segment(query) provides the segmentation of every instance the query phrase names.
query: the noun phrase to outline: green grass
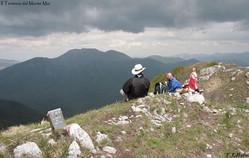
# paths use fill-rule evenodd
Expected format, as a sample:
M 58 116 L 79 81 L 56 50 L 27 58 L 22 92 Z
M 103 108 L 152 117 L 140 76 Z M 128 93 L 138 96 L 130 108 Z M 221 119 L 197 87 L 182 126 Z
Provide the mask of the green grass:
M 109 125 L 103 122 L 122 116 L 126 116 L 137 115 L 131 109 L 132 104 L 136 104 L 136 100 L 129 102 L 120 102 L 109 105 L 97 110 L 93 110 L 83 114 L 80 114 L 66 120 L 66 124 L 77 123 L 90 135 L 93 140 L 95 146 L 103 147 L 108 145 L 115 147 L 118 151 L 116 156 L 120 157 L 128 153 L 132 157 L 182 157 L 206 157 L 207 154 L 211 153 L 213 157 L 223 157 L 228 153 L 236 152 L 239 148 L 244 151 L 248 151 L 249 147 L 249 126 L 248 122 L 249 116 L 245 114 L 244 110 L 249 108 L 246 105 L 236 104 L 223 105 L 210 102 L 208 105 L 209 108 L 223 109 L 228 112 L 224 114 L 216 115 L 203 111 L 203 108 L 195 104 L 184 103 L 184 105 L 179 105 L 185 100 L 175 100 L 164 93 L 163 95 L 158 95 L 153 98 L 144 100 L 144 104 L 149 105 L 149 110 L 152 114 L 155 109 L 159 115 L 161 109 L 165 108 L 166 113 L 171 117 L 175 116 L 171 122 L 163 122 L 161 128 L 152 124 L 150 119 L 143 114 L 143 118 L 132 119 L 132 123 L 127 125 Z M 64 131 L 56 131 L 51 137 L 59 144 L 55 146 L 49 146 L 48 143 L 49 138 L 42 137 L 40 133 L 30 133 L 30 131 L 36 128 L 45 128 L 49 127 L 49 122 L 42 125 L 37 124 L 33 124 L 26 126 L 14 127 L 6 131 L 0 132 L 0 142 L 8 146 L 8 150 L 4 153 L 0 153 L 0 157 L 11 157 L 13 150 L 16 146 L 29 141 L 36 142 L 42 151 L 44 157 L 67 157 L 68 148 L 73 139 L 64 133 Z M 98 144 L 95 140 L 98 131 L 108 135 L 109 139 Z M 82 148 L 83 157 L 91 157 L 92 155 L 89 150 Z M 233 107 L 237 110 L 236 114 L 232 115 L 228 107 Z M 176 127 L 177 133 L 172 133 L 172 127 Z M 167 105 L 163 102 L 163 98 L 171 103 Z M 205 149 L 209 143 L 213 148 L 211 149 Z M 233 133 L 233 137 L 229 138 L 229 133 Z M 127 134 L 121 134 L 121 131 L 126 131 Z M 239 128 L 237 124 L 238 120 L 241 127 Z M 101 156 L 103 152 L 96 155 Z M 191 124 L 191 128 L 186 126 Z M 117 141 L 118 137 L 122 140 Z M 208 124 L 203 123 L 208 122 Z

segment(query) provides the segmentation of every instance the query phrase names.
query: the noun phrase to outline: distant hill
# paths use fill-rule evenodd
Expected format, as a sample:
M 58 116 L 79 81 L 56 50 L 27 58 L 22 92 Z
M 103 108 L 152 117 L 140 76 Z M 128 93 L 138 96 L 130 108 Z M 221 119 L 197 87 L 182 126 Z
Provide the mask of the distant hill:
M 6 100 L 4 100 L 0 99 L 0 129 L 2 129 L 6 128 L 10 126 L 21 124 L 26 124 L 28 123 L 40 121 L 42 119 L 42 115 L 40 114 L 36 111 L 28 107 L 27 106 L 17 102 Z
M 243 53 L 223 53 L 225 54 L 217 53 L 212 55 L 204 56 L 196 58 L 197 59 L 201 61 L 209 62 L 212 61 L 216 61 L 220 62 L 220 61 L 225 63 L 234 64 L 241 66 L 249 66 L 249 52 L 245 52 Z
M 63 55 L 53 59 L 43 58 L 35 58 L 12 66 L 0 71 L 0 97 L 6 99 L 19 101 L 45 115 L 47 111 L 56 108 L 61 107 L 65 116 L 71 116 L 77 113 L 83 112 L 103 106 L 106 104 L 122 99 L 120 96 L 119 91 L 123 84 L 128 78 L 132 77 L 131 70 L 135 64 L 140 63 L 146 67 L 145 76 L 150 80 L 159 73 L 164 73 L 171 70 L 176 66 L 196 63 L 198 60 L 189 60 L 171 64 L 166 64 L 150 58 L 131 58 L 123 53 L 112 50 L 106 52 L 102 52 L 96 49 L 73 49 Z
M 245 52 L 241 53 L 223 53 L 207 54 L 180 54 L 172 57 L 179 57 L 185 59 L 189 59 L 194 58 L 200 61 L 207 62 L 215 61 L 220 62 L 222 62 L 230 64 L 235 64 L 241 66 L 249 66 L 249 52 Z
M 170 64 L 180 62 L 185 60 L 179 57 L 164 57 L 157 55 L 153 55 L 148 57 L 156 60 L 157 60 L 166 64 Z
M 0 59 L 0 70 L 4 69 L 5 68 L 13 65 L 19 63 L 19 62 L 14 60 L 10 60 Z

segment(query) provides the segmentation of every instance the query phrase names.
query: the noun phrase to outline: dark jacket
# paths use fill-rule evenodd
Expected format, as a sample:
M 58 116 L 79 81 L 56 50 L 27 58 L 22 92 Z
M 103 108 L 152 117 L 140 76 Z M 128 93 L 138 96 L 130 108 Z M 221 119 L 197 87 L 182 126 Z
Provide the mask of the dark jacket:
M 172 79 L 168 81 L 168 92 L 174 92 L 177 90 L 175 89 L 182 88 L 182 85 L 179 80 L 177 80 L 174 76 Z
M 136 75 L 135 77 L 131 78 L 128 80 L 126 82 L 123 86 L 123 88 L 122 88 L 124 92 L 128 97 L 130 99 L 135 99 L 140 97 L 144 97 L 146 96 L 148 92 L 150 87 L 150 83 L 148 79 L 146 79 L 143 75 L 140 77 L 139 77 Z

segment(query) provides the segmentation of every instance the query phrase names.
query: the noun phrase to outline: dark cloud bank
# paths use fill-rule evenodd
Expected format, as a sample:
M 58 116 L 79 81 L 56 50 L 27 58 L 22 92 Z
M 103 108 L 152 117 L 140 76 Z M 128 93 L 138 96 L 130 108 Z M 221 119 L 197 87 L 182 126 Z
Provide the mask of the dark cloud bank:
M 214 23 L 229 22 L 236 22 L 240 29 L 248 30 L 249 26 L 249 14 L 248 10 L 249 4 L 249 0 L 140 0 L 136 1 L 132 0 L 46 0 L 50 5 L 0 5 L 0 34 L 4 35 L 37 36 L 45 35 L 58 32 L 77 32 L 75 33 L 85 32 L 90 28 L 97 28 L 106 31 L 120 30 L 137 33 L 143 31 L 145 27 L 160 27 L 175 28 L 179 29 L 189 27 L 200 28 L 204 28 L 210 24 Z M 24 2 L 20 0 L 8 0 L 8 2 Z M 42 1 L 34 0 L 33 2 L 44 2 Z

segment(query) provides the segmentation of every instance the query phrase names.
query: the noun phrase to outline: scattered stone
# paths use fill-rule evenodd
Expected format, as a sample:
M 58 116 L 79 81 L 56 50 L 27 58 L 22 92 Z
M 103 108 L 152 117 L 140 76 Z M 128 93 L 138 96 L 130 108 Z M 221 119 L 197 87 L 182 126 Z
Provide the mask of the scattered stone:
M 51 133 L 42 133 L 42 135 L 44 138 L 48 138 L 53 134 Z
M 230 140 L 233 136 L 233 133 L 230 133 L 229 136 Z
M 40 149 L 36 143 L 32 142 L 27 142 L 27 143 L 20 145 L 15 148 L 13 152 L 14 153 L 14 157 L 17 158 L 19 158 L 23 156 L 24 155 L 31 156 L 35 158 L 42 158 L 42 153 Z
M 76 158 L 81 156 L 81 152 L 80 147 L 76 141 L 73 141 L 69 147 L 68 151 L 70 152 L 68 152 L 69 158 Z
M 140 115 L 136 115 L 136 118 L 142 118 L 144 116 Z
M 235 88 L 231 88 L 230 91 L 233 91 L 234 89 Z
M 6 151 L 7 147 L 5 145 L 1 144 L 0 145 L 0 153 L 4 153 Z
M 105 146 L 105 148 L 104 146 L 102 150 L 110 154 L 116 154 L 116 149 L 112 147 L 108 146 Z
M 57 141 L 56 143 L 54 139 L 50 139 L 48 142 L 48 143 L 50 146 L 54 146 L 57 145 Z
M 170 102 L 165 99 L 163 99 L 163 103 L 167 105 L 171 104 L 171 102 Z M 170 92 L 170 94 L 171 94 L 171 93 Z
M 212 148 L 212 146 L 208 144 L 206 144 L 206 150 L 211 150 Z
M 143 127 L 139 127 L 139 130 L 143 131 L 145 129 Z
M 249 77 L 249 73 L 248 71 L 245 75 L 248 79 Z
M 79 141 L 82 146 L 87 148 L 88 149 L 92 151 L 94 150 L 94 146 L 91 138 L 88 133 L 81 128 L 78 124 L 74 123 L 72 124 L 67 126 L 67 131 L 69 134 L 71 136 Z
M 191 125 L 187 125 L 188 129 L 189 128 L 193 127 Z
M 238 152 L 243 155 L 245 152 L 243 150 L 239 149 L 238 148 Z
M 128 133 L 126 131 L 122 131 L 120 132 L 124 135 Z
M 235 77 L 231 77 L 231 81 L 235 81 L 236 78 Z
M 176 127 L 172 127 L 172 133 L 176 133 Z
M 229 94 L 229 97 L 232 97 L 233 95 L 234 94 Z
M 249 85 L 249 80 L 248 81 L 247 79 L 246 84 Z
M 100 143 L 101 142 L 107 139 L 109 139 L 108 136 L 108 135 L 100 133 L 102 132 L 97 132 L 97 137 L 96 142 Z
M 246 103 L 249 104 L 249 97 L 246 98 Z
M 207 154 L 207 158 L 212 158 L 212 155 L 211 154 Z
M 152 93 L 148 93 L 148 96 L 153 97 L 155 96 L 154 93 L 150 92 Z

